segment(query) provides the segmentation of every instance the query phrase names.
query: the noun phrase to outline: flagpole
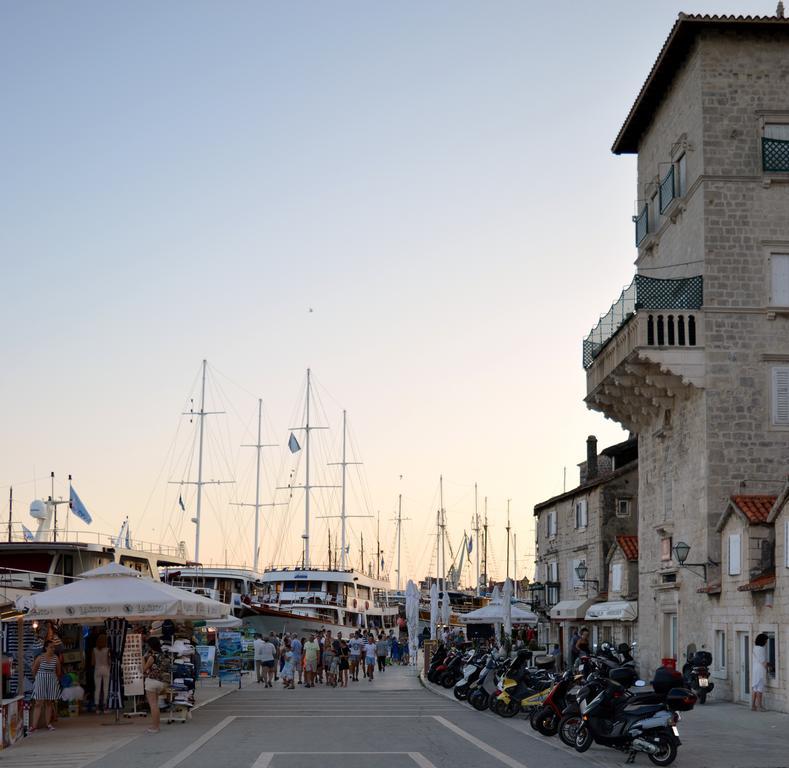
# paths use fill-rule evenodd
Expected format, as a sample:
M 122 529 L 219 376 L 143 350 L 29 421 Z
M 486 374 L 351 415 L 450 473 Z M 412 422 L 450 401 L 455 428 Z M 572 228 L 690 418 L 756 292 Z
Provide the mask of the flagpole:
M 69 503 L 68 507 L 71 511 L 71 499 L 72 479 L 72 475 L 70 474 L 68 475 L 69 487 Z M 68 539 L 68 527 L 69 515 L 66 513 L 65 531 L 64 535 L 66 540 Z

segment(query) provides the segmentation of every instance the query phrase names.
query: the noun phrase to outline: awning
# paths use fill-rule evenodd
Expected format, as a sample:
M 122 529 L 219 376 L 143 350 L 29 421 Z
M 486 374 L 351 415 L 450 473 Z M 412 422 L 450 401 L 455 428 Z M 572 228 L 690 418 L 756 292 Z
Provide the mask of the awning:
M 582 600 L 567 600 L 561 601 L 551 608 L 549 616 L 553 620 L 583 620 L 587 610 L 595 601 L 594 597 Z
M 633 621 L 637 619 L 638 613 L 638 606 L 637 601 L 609 601 L 595 604 L 589 607 L 585 615 L 585 621 L 603 620 L 616 621 Z

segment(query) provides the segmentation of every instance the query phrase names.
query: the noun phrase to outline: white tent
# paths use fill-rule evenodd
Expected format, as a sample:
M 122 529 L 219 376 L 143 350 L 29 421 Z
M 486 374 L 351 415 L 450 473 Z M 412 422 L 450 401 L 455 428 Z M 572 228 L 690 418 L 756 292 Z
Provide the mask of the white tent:
M 496 603 L 491 602 L 488 605 L 460 616 L 460 620 L 467 624 L 499 624 L 504 622 L 505 616 L 505 606 L 502 602 Z M 521 607 L 518 604 L 510 605 L 510 613 L 511 621 L 518 624 L 536 624 L 538 620 L 537 615 L 532 612 Z
M 130 621 L 148 621 L 158 619 L 223 619 L 228 616 L 229 607 L 223 603 L 141 576 L 137 571 L 114 563 L 85 572 L 82 579 L 33 595 L 17 599 L 17 608 L 27 611 L 25 620 L 61 620 L 74 623 L 98 623 L 111 618 L 121 618 Z
M 502 613 L 504 634 L 506 638 L 511 638 L 512 630 L 512 604 L 513 584 L 511 580 L 507 578 L 503 587 L 502 602 L 503 613 Z
M 430 591 L 430 635 L 431 639 L 436 639 L 436 627 L 438 619 L 438 591 L 436 582 L 434 581 L 431 586 Z
M 409 651 L 412 664 L 417 664 L 419 610 L 420 594 L 413 581 L 409 579 L 406 590 L 406 604 L 405 608 L 408 633 Z

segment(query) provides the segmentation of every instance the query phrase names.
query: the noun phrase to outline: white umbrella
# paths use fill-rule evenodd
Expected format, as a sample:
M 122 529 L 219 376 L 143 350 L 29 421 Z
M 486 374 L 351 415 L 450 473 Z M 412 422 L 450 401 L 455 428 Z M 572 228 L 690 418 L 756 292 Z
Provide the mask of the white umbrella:
M 222 619 L 228 616 L 229 607 L 223 603 L 147 578 L 140 577 L 139 572 L 114 563 L 83 573 L 84 578 L 34 595 L 17 599 L 17 607 L 21 610 L 27 609 L 25 620 L 62 620 L 74 623 L 98 623 L 110 618 L 121 618 L 130 621 L 145 621 L 159 619 Z
M 490 603 L 497 604 L 501 603 L 501 595 L 498 586 L 494 586 L 494 588 L 490 599 Z
M 419 610 L 420 595 L 413 581 L 409 579 L 406 590 L 406 606 L 405 606 L 410 657 L 412 664 L 416 664 L 417 660 L 418 640 L 417 636 L 418 632 Z
M 511 639 L 512 629 L 512 604 L 513 584 L 511 579 L 507 578 L 504 585 L 502 597 L 503 607 L 503 624 L 504 633 L 506 638 Z
M 491 604 L 467 613 L 460 616 L 461 622 L 468 624 L 481 624 L 502 623 L 504 620 L 504 613 L 505 607 L 503 603 L 494 604 Z M 514 623 L 521 624 L 536 624 L 538 621 L 538 616 L 534 613 L 525 609 L 517 604 L 511 606 L 511 619 Z
M 431 639 L 436 639 L 436 626 L 438 619 L 438 591 L 436 582 L 434 581 L 431 586 L 430 591 L 430 633 Z
M 448 592 L 445 587 L 442 598 L 441 605 L 441 622 L 445 627 L 449 627 L 450 623 L 450 609 L 451 611 L 449 596 Z

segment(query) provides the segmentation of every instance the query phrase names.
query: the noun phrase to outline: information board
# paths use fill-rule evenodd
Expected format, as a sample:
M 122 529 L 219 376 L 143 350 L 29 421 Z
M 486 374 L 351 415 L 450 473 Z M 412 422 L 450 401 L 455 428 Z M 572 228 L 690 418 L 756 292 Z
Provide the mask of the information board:
M 217 651 L 218 671 L 220 684 L 224 681 L 237 682 L 240 688 L 243 656 L 242 637 L 240 632 L 226 631 L 220 631 L 217 635 Z
M 195 646 L 200 658 L 200 664 L 199 677 L 214 677 L 215 655 L 216 650 L 215 646 L 203 645 Z
M 126 696 L 144 695 L 143 659 L 142 654 L 142 638 L 140 634 L 128 634 L 126 638 L 122 661 L 122 667 L 124 686 L 124 692 Z

